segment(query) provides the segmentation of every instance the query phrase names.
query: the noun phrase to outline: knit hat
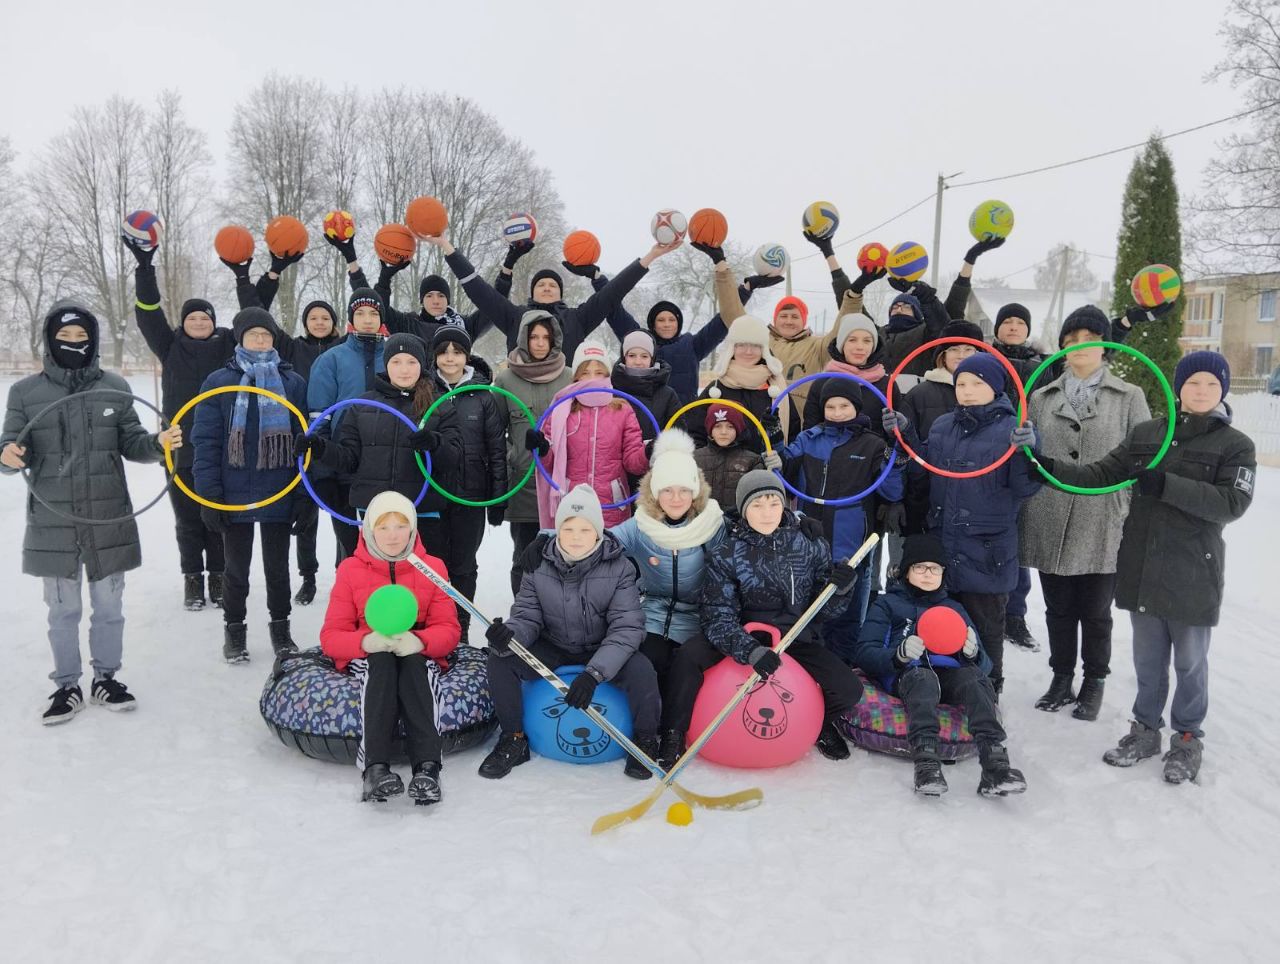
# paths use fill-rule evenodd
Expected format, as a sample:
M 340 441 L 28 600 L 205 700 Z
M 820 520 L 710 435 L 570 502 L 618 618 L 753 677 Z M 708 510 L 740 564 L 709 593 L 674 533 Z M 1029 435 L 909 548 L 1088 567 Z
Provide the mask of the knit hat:
M 997 396 L 1004 392 L 1007 382 L 1007 373 L 1002 364 L 990 353 L 983 351 L 978 352 L 961 361 L 954 372 L 954 378 L 958 382 L 960 375 L 967 373 L 976 376 L 989 386 Z
M 575 377 L 581 365 L 591 361 L 598 361 L 608 369 L 609 365 L 606 348 L 600 341 L 587 340 L 580 343 L 575 351 L 572 361 L 571 370 Z
M 630 349 L 640 349 L 646 352 L 656 361 L 656 347 L 654 338 L 649 332 L 637 329 L 627 334 L 622 341 L 622 355 L 625 365 L 625 356 Z
M 208 314 L 211 320 L 216 324 L 216 313 L 212 304 L 207 300 L 200 298 L 188 298 L 182 305 L 180 315 L 180 322 L 184 322 L 187 317 L 192 313 L 196 311 L 202 311 Z
M 893 300 L 890 305 L 889 313 L 892 314 L 892 308 L 900 304 L 906 304 L 910 307 L 914 317 L 917 322 L 922 322 L 924 319 L 923 309 L 918 298 L 911 294 L 903 293 L 896 296 Z
M 836 344 L 836 351 L 842 355 L 845 343 L 851 334 L 855 331 L 864 331 L 870 333 L 873 340 L 872 353 L 879 347 L 880 341 L 878 329 L 874 322 L 862 312 L 853 312 L 842 316 L 837 333 Z
M 726 374 L 732 359 L 735 346 L 739 344 L 755 345 L 761 349 L 762 359 L 770 374 L 768 392 L 771 397 L 777 398 L 786 386 L 782 364 L 771 352 L 769 342 L 769 330 L 763 321 L 751 315 L 742 315 L 732 322 L 719 352 L 713 372 L 713 379 L 719 379 Z M 708 390 L 709 397 L 719 398 L 721 389 L 713 383 Z
M 303 329 L 303 336 L 309 333 L 306 329 L 306 319 L 312 310 L 318 308 L 325 310 L 329 314 L 334 333 L 337 329 L 337 317 L 336 312 L 332 305 L 328 302 L 323 300 L 315 300 L 308 303 L 302 311 L 300 317 Z
M 1110 322 L 1106 315 L 1098 308 L 1092 305 L 1086 305 L 1072 311 L 1063 322 L 1059 334 L 1058 342 L 1060 349 L 1067 335 L 1078 330 L 1085 330 L 1097 336 L 1099 340 L 1106 340 L 1110 333 Z
M 649 484 L 652 494 L 656 497 L 665 488 L 674 487 L 688 489 L 696 495 L 701 489 L 701 474 L 693 456 L 695 447 L 692 438 L 681 429 L 671 428 L 661 433 L 655 440 L 650 461 Z
M 1218 353 L 1205 350 L 1192 352 L 1182 357 L 1176 366 L 1173 385 L 1175 395 L 1180 396 L 1181 389 L 1187 380 L 1194 375 L 1201 372 L 1209 373 L 1218 379 L 1222 386 L 1222 394 L 1224 398 L 1228 393 L 1230 385 L 1230 367 L 1225 357 Z
M 583 483 L 574 487 L 561 500 L 556 511 L 554 521 L 556 530 L 560 529 L 565 522 L 572 518 L 581 518 L 591 524 L 597 535 L 597 540 L 603 537 L 604 525 L 603 514 L 599 498 L 589 485 Z
M 1018 303 L 1010 303 L 1002 306 L 998 311 L 996 316 L 994 333 L 997 340 L 999 340 L 1001 327 L 1006 321 L 1021 322 L 1029 334 L 1030 330 L 1030 312 L 1026 307 Z
M 232 321 L 232 330 L 237 344 L 242 344 L 245 335 L 250 329 L 259 327 L 265 329 L 271 333 L 274 342 L 279 340 L 280 330 L 274 319 L 269 312 L 260 307 L 249 307 L 240 310 L 234 317 Z
M 736 488 L 735 499 L 739 514 L 744 514 L 749 503 L 759 496 L 772 493 L 777 495 L 785 500 L 785 493 L 782 483 L 774 472 L 766 469 L 757 469 L 748 472 L 741 477 Z
M 704 427 L 709 436 L 713 427 L 717 424 L 726 422 L 732 425 L 740 436 L 745 430 L 745 418 L 738 410 L 722 405 L 710 405 L 704 420 Z
M 647 326 L 650 331 L 653 331 L 657 316 L 664 311 L 672 313 L 676 319 L 678 327 L 678 332 L 683 331 L 683 315 L 681 310 L 675 303 L 668 301 L 659 301 L 650 308 L 647 318 Z
M 422 278 L 419 285 L 419 302 L 430 292 L 437 292 L 443 294 L 447 302 L 451 302 L 451 291 L 449 285 L 441 275 L 431 274 Z
M 773 316 L 775 323 L 779 313 L 786 308 L 793 308 L 799 311 L 803 323 L 807 326 L 807 322 L 809 310 L 806 303 L 801 299 L 797 297 L 788 295 L 779 300 L 775 307 Z
M 843 398 L 849 401 L 857 411 L 861 413 L 863 406 L 861 385 L 844 378 L 834 377 L 829 377 L 822 380 L 821 401 L 824 413 L 826 403 L 833 398 Z
M 947 558 L 942 543 L 936 536 L 923 533 L 908 536 L 904 539 L 902 556 L 899 565 L 899 572 L 905 575 L 912 565 L 931 562 L 946 566 Z
M 562 279 L 559 273 L 547 267 L 536 272 L 532 277 L 530 284 L 530 297 L 532 297 L 533 291 L 539 281 L 548 278 L 554 280 L 559 288 L 562 295 L 564 288 Z
M 464 355 L 470 355 L 472 351 L 472 340 L 468 332 L 462 326 L 447 324 L 443 324 L 438 327 L 432 338 L 430 349 L 432 359 L 441 352 L 446 344 L 456 344 Z
M 427 347 L 424 341 L 416 335 L 405 333 L 398 333 L 387 338 L 383 352 L 384 362 L 389 362 L 397 354 L 408 354 L 417 359 L 421 367 L 425 370 L 427 366 Z
M 354 330 L 354 315 L 357 308 L 367 306 L 375 308 L 385 324 L 385 313 L 382 299 L 374 289 L 366 287 L 354 289 L 349 297 L 347 311 L 349 329 Z
M 397 492 L 389 490 L 378 493 L 372 498 L 364 512 L 361 529 L 366 549 L 375 559 L 392 563 L 406 560 L 416 550 L 417 537 L 415 533 L 403 551 L 393 557 L 382 551 L 377 545 L 374 535 L 374 528 L 382 517 L 390 513 L 398 513 L 405 517 L 411 526 L 416 526 L 417 511 L 411 501 L 405 496 Z
M 951 320 L 942 330 L 940 337 L 945 338 L 965 337 L 981 342 L 985 340 L 980 326 L 966 320 Z M 949 347 L 957 347 L 957 343 L 938 345 L 934 357 L 936 366 L 941 366 L 941 357 Z

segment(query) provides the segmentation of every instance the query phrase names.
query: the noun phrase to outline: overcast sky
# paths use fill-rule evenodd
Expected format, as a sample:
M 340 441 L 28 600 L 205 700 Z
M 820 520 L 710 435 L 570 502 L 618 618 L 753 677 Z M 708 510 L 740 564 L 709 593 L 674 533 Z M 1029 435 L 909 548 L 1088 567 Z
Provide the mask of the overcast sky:
M 234 104 L 271 70 L 369 90 L 404 84 L 473 97 L 554 172 L 570 225 L 594 230 L 603 241 L 605 270 L 614 270 L 649 246 L 648 219 L 659 207 L 719 207 L 728 218 L 732 238 L 751 244 L 781 240 L 796 257 L 814 251 L 799 236 L 801 209 L 816 198 L 835 201 L 843 219 L 837 242 L 879 223 L 932 191 L 937 173 L 965 172 L 961 180 L 999 176 L 1140 141 L 1156 128 L 1169 132 L 1236 112 L 1242 101 L 1225 83 L 1207 83 L 1203 76 L 1222 57 L 1221 2 L 913 2 L 533 2 L 381 3 L 287 2 L 146 3 L 77 1 L 8 4 L 0 44 L 0 126 L 23 158 L 66 124 L 73 105 L 100 101 L 113 92 L 146 101 L 164 86 L 179 89 L 192 122 L 205 130 L 219 165 Z M 1068 169 L 945 194 L 941 265 L 949 278 L 970 243 L 966 218 L 977 201 L 996 196 L 1013 205 L 1018 225 L 1009 243 L 980 262 L 977 275 L 1008 275 L 1011 284 L 1032 285 L 1031 265 L 1059 240 L 1112 256 L 1130 152 Z M 1199 190 L 1201 170 L 1230 124 L 1169 141 L 1183 197 Z M 933 202 L 876 233 L 875 241 L 933 243 Z M 826 271 L 815 258 L 797 266 L 796 288 L 828 293 Z M 1109 278 L 1114 263 L 1094 257 L 1094 272 Z M 841 252 L 851 265 L 857 244 Z

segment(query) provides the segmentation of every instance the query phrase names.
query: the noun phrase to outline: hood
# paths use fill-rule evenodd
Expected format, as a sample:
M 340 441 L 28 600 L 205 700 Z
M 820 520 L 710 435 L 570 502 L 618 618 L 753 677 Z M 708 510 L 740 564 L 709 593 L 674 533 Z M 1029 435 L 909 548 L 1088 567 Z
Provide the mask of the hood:
M 484 359 L 470 354 L 462 381 L 458 387 L 462 385 L 488 385 L 493 383 L 493 374 L 491 366 Z M 436 384 L 446 391 L 451 387 L 445 381 L 434 364 L 431 369 L 432 376 Z
M 82 382 L 87 373 L 100 371 L 100 325 L 96 317 L 86 308 L 71 300 L 62 300 L 54 304 L 46 315 L 44 321 L 44 347 L 43 358 L 45 373 L 52 376 L 77 374 Z M 78 324 L 85 328 L 90 338 L 84 344 L 89 356 L 89 362 L 81 369 L 69 369 L 58 363 L 53 345 L 55 332 L 66 324 Z
M 370 501 L 363 517 L 361 528 L 359 545 L 371 559 L 383 562 L 403 562 L 411 554 L 418 551 L 422 543 L 417 535 L 401 554 L 394 557 L 388 556 L 378 549 L 373 540 L 373 529 L 379 519 L 384 515 L 391 512 L 397 512 L 406 517 L 412 526 L 416 524 L 417 510 L 409 499 L 395 491 L 385 491 L 377 494 Z
M 552 332 L 552 351 L 563 351 L 563 331 L 557 316 L 542 306 L 535 306 L 527 309 L 522 315 L 516 341 L 517 349 L 528 354 L 528 329 L 534 322 L 541 321 L 549 322 Z
M 667 362 L 659 360 L 655 366 L 638 372 L 628 369 L 621 360 L 615 363 L 611 375 L 611 382 L 615 388 L 643 398 L 652 398 L 659 389 L 668 385 L 672 372 L 671 366 Z

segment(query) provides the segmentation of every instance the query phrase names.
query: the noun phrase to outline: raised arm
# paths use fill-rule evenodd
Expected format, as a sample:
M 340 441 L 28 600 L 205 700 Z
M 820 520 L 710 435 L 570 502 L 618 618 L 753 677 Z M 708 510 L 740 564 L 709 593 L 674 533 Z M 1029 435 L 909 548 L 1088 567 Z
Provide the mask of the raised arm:
M 168 322 L 162 306 L 162 301 L 152 261 L 156 249 L 145 250 L 131 243 L 126 239 L 122 239 L 125 246 L 133 255 L 138 263 L 135 272 L 135 319 L 141 333 L 149 348 L 160 361 L 164 362 L 174 342 L 175 334 Z
M 513 304 L 480 276 L 470 262 L 446 238 L 426 238 L 424 242 L 432 244 L 441 250 L 449 267 L 472 302 L 509 339 L 517 329 L 524 310 Z

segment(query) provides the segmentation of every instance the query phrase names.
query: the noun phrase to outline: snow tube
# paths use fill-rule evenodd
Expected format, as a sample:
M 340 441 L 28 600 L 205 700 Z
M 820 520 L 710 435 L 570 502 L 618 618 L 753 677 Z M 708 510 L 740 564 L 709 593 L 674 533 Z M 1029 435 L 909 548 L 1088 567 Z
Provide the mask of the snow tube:
M 286 745 L 314 759 L 354 766 L 362 731 L 360 684 L 358 680 L 334 669 L 333 661 L 316 648 L 279 658 L 260 698 L 260 712 L 269 729 Z M 445 753 L 461 751 L 482 743 L 497 725 L 490 696 L 484 650 L 460 645 L 450 657 L 450 668 L 440 676 L 439 725 Z M 402 738 L 399 733 L 394 751 L 398 762 L 403 759 Z
M 858 705 L 837 720 L 837 725 L 850 740 L 864 749 L 907 758 L 912 757 L 907 738 L 908 730 L 906 710 L 902 701 L 881 689 L 860 671 L 855 670 L 864 687 L 864 694 Z M 938 710 L 940 740 L 938 751 L 942 760 L 961 760 L 977 754 L 977 747 L 969 732 L 963 708 L 940 704 Z

